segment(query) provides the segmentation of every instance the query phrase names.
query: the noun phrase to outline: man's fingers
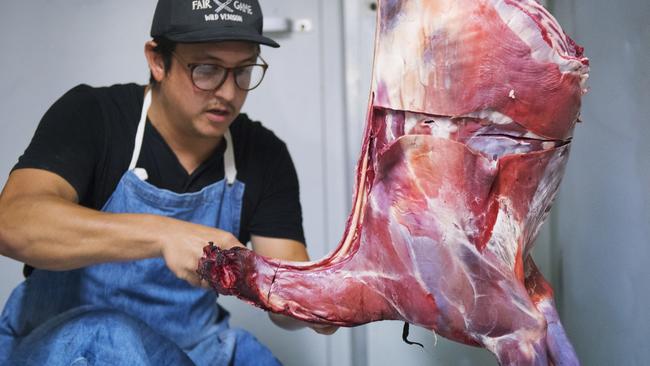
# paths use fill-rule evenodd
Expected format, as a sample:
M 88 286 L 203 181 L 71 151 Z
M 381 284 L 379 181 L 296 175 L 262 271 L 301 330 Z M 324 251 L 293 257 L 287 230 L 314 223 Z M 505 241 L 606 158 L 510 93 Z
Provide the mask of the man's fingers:
M 311 327 L 314 331 L 320 334 L 325 335 L 330 335 L 336 332 L 339 328 L 338 326 L 330 325 L 317 325 Z
M 206 289 L 212 289 L 208 281 L 204 279 L 202 279 L 201 278 L 199 287 Z
M 215 245 L 216 245 L 223 249 L 229 249 L 233 247 L 246 247 L 241 243 L 239 242 L 238 238 L 230 233 L 224 233 L 219 239 L 215 241 Z
M 191 286 L 196 287 L 200 287 L 201 285 L 201 281 L 197 279 L 193 278 L 188 278 L 190 279 L 186 279 L 186 283 L 187 281 Z
M 230 249 L 234 247 L 239 247 L 246 248 L 246 246 L 241 243 L 240 242 L 235 240 L 236 241 L 211 241 L 207 243 L 206 243 L 204 247 L 208 245 L 212 245 L 224 250 Z
M 197 279 L 188 280 L 187 282 L 194 287 L 206 289 L 211 289 L 211 287 L 208 281 L 206 280 L 195 278 Z
M 238 241 L 234 240 L 236 241 L 222 243 L 224 244 L 220 246 L 223 249 L 230 249 L 234 247 L 238 247 L 247 248 L 243 244 Z
M 323 335 L 331 335 L 335 333 L 338 329 L 339 328 L 329 328 L 327 329 L 316 329 L 315 331 L 320 334 Z
M 180 278 L 182 278 L 192 286 L 194 287 L 209 288 L 209 284 L 207 280 L 202 279 L 198 273 L 190 273 Z

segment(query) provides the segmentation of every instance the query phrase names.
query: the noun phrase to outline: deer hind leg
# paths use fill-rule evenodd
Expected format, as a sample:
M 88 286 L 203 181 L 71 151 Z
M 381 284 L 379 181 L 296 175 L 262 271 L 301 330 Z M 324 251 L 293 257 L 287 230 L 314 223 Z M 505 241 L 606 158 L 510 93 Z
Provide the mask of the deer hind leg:
M 555 306 L 553 292 L 551 287 L 536 266 L 531 256 L 528 256 L 525 262 L 525 285 L 529 295 L 535 306 L 543 315 L 547 323 L 547 329 L 546 344 L 548 349 L 549 357 L 555 366 L 578 366 L 580 364 L 574 349 L 570 342 L 561 322 Z
M 520 330 L 505 336 L 494 338 L 484 344 L 486 348 L 496 355 L 498 361 L 501 366 L 527 366 L 531 365 L 538 366 L 546 366 L 553 365 L 548 361 L 546 347 L 544 340 L 526 341 L 521 340 L 526 337 L 527 330 Z
M 534 306 L 527 297 L 523 286 L 515 284 L 513 288 L 504 290 L 511 292 L 505 297 L 502 292 L 495 292 L 493 296 L 486 297 L 482 304 L 476 304 L 483 308 L 486 315 L 491 314 L 492 324 L 489 328 L 486 322 L 477 322 L 475 329 L 470 330 L 484 347 L 496 355 L 500 365 L 505 366 L 550 366 L 547 354 L 546 335 L 546 321 L 543 315 Z
M 505 266 L 495 264 L 477 251 L 467 249 L 449 256 L 445 268 L 446 276 L 436 276 L 438 280 L 430 291 L 434 294 L 439 313 L 435 327 L 437 333 L 450 339 L 483 347 L 494 354 L 502 365 L 549 366 L 546 345 L 546 321 L 542 313 L 535 307 L 528 294 L 521 278 Z M 436 252 L 438 258 L 444 253 Z

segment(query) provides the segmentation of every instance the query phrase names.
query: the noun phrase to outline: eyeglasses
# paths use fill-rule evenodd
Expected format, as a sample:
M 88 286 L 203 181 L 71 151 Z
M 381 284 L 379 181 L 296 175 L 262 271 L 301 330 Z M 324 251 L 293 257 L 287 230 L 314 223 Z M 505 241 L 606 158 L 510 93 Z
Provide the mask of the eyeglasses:
M 173 55 L 186 65 L 190 72 L 192 83 L 199 89 L 205 91 L 214 91 L 220 88 L 227 79 L 229 74 L 233 73 L 236 86 L 243 91 L 249 91 L 254 89 L 259 86 L 263 79 L 268 68 L 268 64 L 259 55 L 258 57 L 264 63 L 260 64 L 248 64 L 229 68 L 216 64 L 210 64 L 188 63 L 176 53 L 172 52 Z

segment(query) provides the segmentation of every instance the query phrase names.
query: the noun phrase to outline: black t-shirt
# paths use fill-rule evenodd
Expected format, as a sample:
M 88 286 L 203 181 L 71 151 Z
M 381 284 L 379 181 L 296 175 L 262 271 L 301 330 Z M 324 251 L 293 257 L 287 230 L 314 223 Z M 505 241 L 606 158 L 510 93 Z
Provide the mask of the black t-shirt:
M 94 89 L 86 85 L 77 86 L 68 92 L 49 109 L 41 121 L 29 146 L 13 169 L 34 168 L 47 170 L 61 176 L 75 188 L 81 205 L 100 210 L 116 188 L 121 177 L 128 169 L 134 147 L 136 130 L 140 118 L 144 97 L 144 86 L 128 84 Z M 234 148 L 238 180 L 245 184 L 239 241 L 248 243 L 251 234 L 269 237 L 292 239 L 304 243 L 297 174 L 285 144 L 270 131 L 257 122 L 252 121 L 244 114 L 240 114 L 230 127 Z M 194 192 L 224 178 L 223 156 L 225 144 L 189 176 L 171 149 L 148 120 L 137 166 L 147 170 L 149 184 L 178 193 Z

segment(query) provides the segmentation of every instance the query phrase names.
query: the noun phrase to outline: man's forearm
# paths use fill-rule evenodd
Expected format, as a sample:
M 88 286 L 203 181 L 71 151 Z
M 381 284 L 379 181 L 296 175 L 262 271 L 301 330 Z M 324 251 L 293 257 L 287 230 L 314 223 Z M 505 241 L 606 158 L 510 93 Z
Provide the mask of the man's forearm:
M 0 206 L 0 248 L 2 254 L 39 268 L 53 270 L 67 270 L 104 262 L 141 259 L 159 256 L 161 251 L 157 238 L 162 229 L 173 220 L 151 215 L 129 214 L 111 214 L 89 209 L 55 196 L 23 196 L 4 200 Z

